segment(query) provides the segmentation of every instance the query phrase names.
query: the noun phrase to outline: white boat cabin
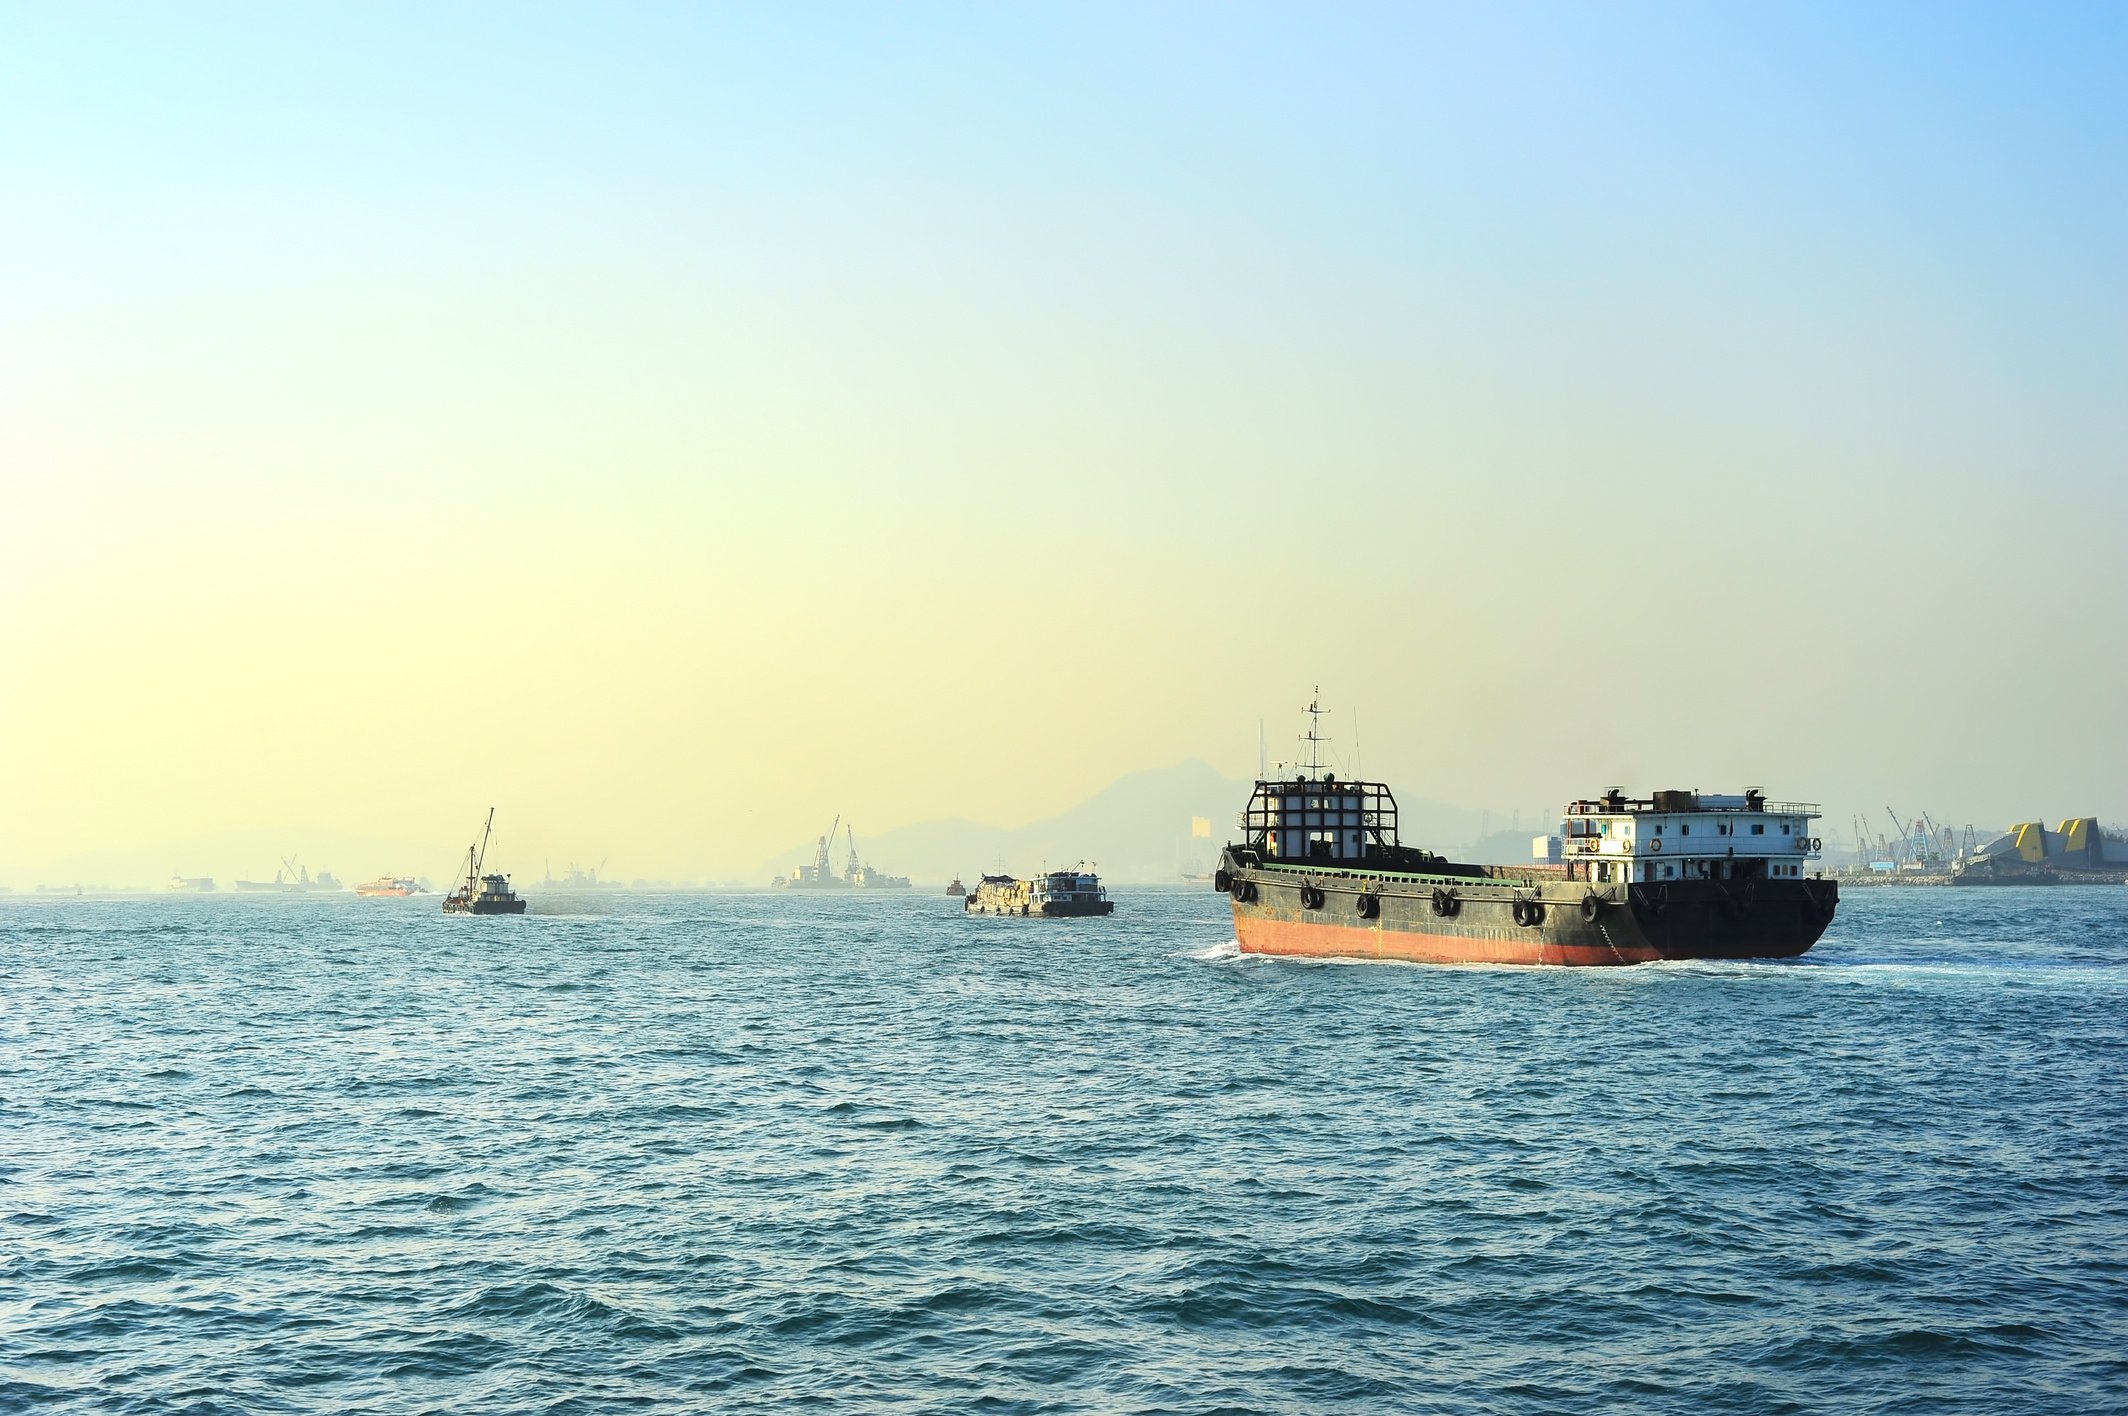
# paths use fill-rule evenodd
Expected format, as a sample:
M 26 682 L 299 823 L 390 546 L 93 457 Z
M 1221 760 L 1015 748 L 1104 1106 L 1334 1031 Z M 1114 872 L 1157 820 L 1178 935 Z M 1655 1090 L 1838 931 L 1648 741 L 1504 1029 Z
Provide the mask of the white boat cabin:
M 1099 903 L 1107 898 L 1097 875 L 1083 865 L 1076 870 L 1053 871 L 1037 877 L 1032 883 L 1031 899 L 1037 910 L 1051 902 L 1062 906 L 1079 906 Z
M 1771 802 L 1755 788 L 1738 795 L 1705 794 L 1694 791 L 1659 791 L 1645 799 L 1631 799 L 1615 788 L 1600 798 L 1570 802 L 1558 838 L 1538 838 L 1533 852 L 1538 860 L 1565 864 L 1569 876 L 1597 883 L 1708 879 L 1801 878 L 1823 844 L 1809 832 L 1821 813 L 1815 804 Z

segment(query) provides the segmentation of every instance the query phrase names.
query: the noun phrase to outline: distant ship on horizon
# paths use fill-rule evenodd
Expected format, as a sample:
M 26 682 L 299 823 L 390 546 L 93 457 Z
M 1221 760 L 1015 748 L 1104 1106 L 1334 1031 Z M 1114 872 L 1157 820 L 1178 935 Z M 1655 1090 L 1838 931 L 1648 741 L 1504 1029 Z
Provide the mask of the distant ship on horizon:
M 602 859 L 599 865 L 588 870 L 581 869 L 573 861 L 568 864 L 562 877 L 556 878 L 551 871 L 551 864 L 543 865 L 542 887 L 552 889 L 584 889 L 615 888 L 612 882 L 604 881 L 600 878 L 606 864 Z
M 794 889 L 906 889 L 912 885 L 909 877 L 886 874 L 861 863 L 855 845 L 854 828 L 846 828 L 838 815 L 829 833 L 818 838 L 814 862 L 797 866 L 792 877 L 778 876 L 771 882 L 775 888 Z M 846 832 L 849 845 L 847 864 L 839 875 L 833 872 L 830 862 L 831 847 L 837 835 Z
M 293 893 L 337 892 L 345 888 L 330 871 L 322 871 L 313 879 L 306 866 L 299 866 L 295 857 L 284 858 L 272 881 L 267 882 L 238 879 L 233 883 L 236 890 L 246 892 Z
M 407 897 L 415 894 L 428 893 L 428 887 L 424 881 L 410 877 L 381 876 L 354 886 L 354 894 L 364 897 Z

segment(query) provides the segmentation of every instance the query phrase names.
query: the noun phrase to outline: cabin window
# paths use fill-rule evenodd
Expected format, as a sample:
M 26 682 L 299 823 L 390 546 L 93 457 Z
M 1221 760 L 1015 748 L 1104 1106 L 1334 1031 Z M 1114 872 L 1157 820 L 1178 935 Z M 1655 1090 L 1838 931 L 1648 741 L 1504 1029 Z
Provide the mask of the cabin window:
M 1764 823 L 1753 823 L 1751 830 L 1752 835 L 1763 835 L 1765 831 Z
M 1680 824 L 1680 834 L 1685 835 L 1690 833 L 1690 822 Z
M 1665 865 L 1663 868 L 1663 875 L 1665 879 L 1675 878 L 1677 868 L 1673 865 Z
M 1784 822 L 1781 827 L 1782 834 L 1786 835 L 1791 833 L 1791 828 L 1789 824 Z

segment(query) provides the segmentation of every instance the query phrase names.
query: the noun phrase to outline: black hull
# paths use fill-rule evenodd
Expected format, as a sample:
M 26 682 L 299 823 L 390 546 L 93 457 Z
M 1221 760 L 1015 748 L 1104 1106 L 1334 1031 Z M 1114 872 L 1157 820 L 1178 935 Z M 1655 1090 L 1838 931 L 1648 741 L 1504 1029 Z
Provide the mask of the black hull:
M 507 900 L 476 900 L 469 905 L 461 902 L 448 902 L 443 907 L 445 913 L 477 915 L 520 915 L 525 913 L 527 902 L 521 899 Z
M 1837 883 L 1820 879 L 1706 880 L 1601 884 L 1516 874 L 1508 870 L 1472 875 L 1422 875 L 1360 870 L 1315 869 L 1243 859 L 1230 850 L 1220 875 L 1229 885 L 1238 943 L 1245 952 L 1313 957 L 1376 958 L 1418 962 L 1607 965 L 1687 959 L 1775 959 L 1801 956 L 1820 938 L 1837 910 Z

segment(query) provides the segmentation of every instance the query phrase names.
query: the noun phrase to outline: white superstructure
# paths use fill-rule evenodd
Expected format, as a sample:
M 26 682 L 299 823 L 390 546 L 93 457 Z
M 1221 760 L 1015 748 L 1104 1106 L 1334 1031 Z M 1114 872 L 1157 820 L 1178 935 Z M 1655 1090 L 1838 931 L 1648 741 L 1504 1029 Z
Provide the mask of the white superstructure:
M 1769 801 L 1756 788 L 1737 795 L 1704 794 L 1694 791 L 1660 791 L 1645 799 L 1631 799 L 1616 789 L 1599 798 L 1572 802 L 1561 825 L 1560 856 L 1572 875 L 1598 883 L 1704 879 L 1802 878 L 1823 844 L 1809 832 L 1821 813 L 1814 804 Z
M 1089 866 L 1082 863 L 1076 870 L 1050 871 L 1032 880 L 1031 900 L 1037 911 L 1046 912 L 1046 906 L 1056 905 L 1069 912 L 1091 908 L 1106 902 L 1107 897 L 1098 877 Z

